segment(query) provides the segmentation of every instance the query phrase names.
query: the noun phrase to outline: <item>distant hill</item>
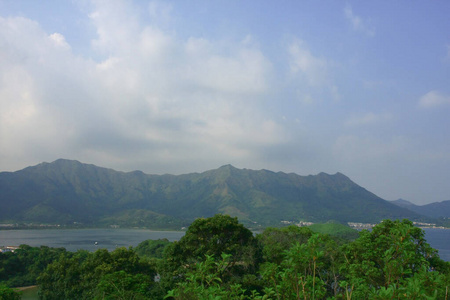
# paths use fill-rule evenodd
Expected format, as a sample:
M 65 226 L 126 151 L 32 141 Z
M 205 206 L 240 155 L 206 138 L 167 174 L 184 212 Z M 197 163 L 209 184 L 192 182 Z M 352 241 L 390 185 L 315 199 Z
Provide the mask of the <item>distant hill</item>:
M 408 201 L 409 200 L 401 199 L 396 199 L 398 200 L 389 201 L 392 203 L 398 206 L 406 208 L 410 210 L 415 211 L 414 208 L 415 210 L 418 206 L 413 203 Z
M 355 229 L 350 228 L 349 226 L 338 223 L 331 220 L 332 221 L 330 221 L 326 223 L 317 223 L 309 226 L 310 229 L 315 232 L 324 234 L 328 234 L 332 236 L 346 240 L 354 240 L 359 237 L 359 232 Z
M 394 204 L 408 209 L 422 215 L 427 216 L 431 218 L 450 218 L 450 200 L 440 202 L 436 202 L 424 205 L 416 205 L 406 200 L 398 199 L 399 200 L 390 201 Z
M 81 223 L 92 226 L 116 225 L 158 228 L 177 228 L 187 225 L 198 217 L 209 217 L 217 213 L 223 213 L 238 217 L 245 225 L 279 226 L 283 220 L 290 221 L 300 221 L 325 222 L 332 219 L 341 222 L 377 222 L 386 218 L 401 218 L 420 219 L 418 214 L 384 200 L 356 184 L 340 172 L 333 175 L 324 173 L 306 176 L 261 170 L 237 169 L 229 164 L 210 171 L 181 175 L 147 175 L 140 171 L 126 173 L 69 160 L 61 159 L 51 163 L 44 163 L 15 172 L 0 172 L 0 222 L 37 222 L 66 224 Z

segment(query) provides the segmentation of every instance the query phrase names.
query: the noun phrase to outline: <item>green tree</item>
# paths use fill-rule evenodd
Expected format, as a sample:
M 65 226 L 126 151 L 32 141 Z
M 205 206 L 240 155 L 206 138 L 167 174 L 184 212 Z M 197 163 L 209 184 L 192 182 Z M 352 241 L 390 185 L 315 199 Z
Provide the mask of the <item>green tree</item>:
M 221 274 L 227 271 L 230 266 L 229 261 L 232 255 L 222 254 L 222 260 L 218 261 L 212 256 L 206 255 L 204 260 L 198 263 L 187 271 L 185 275 L 185 280 L 178 283 L 175 289 L 169 291 L 165 298 L 168 299 L 177 299 L 184 300 L 188 299 L 192 300 L 197 299 L 238 299 L 239 294 L 243 294 L 243 290 L 239 286 L 224 288 L 222 284 Z
M 301 244 L 306 243 L 313 233 L 309 228 L 305 227 L 300 227 L 293 225 L 288 227 L 278 228 L 266 228 L 262 233 L 257 235 L 257 240 L 261 243 L 263 256 L 264 261 L 280 264 L 284 257 L 284 252 L 290 248 L 297 243 Z
M 6 286 L 15 287 L 31 285 L 35 285 L 37 281 L 37 278 L 42 271 L 46 268 L 49 263 L 58 258 L 60 254 L 67 251 L 63 248 L 50 248 L 45 246 L 37 247 L 31 247 L 27 245 L 20 245 L 18 249 L 13 252 L 0 253 L 0 282 L 3 282 Z
M 0 284 L 0 300 L 17 300 L 21 299 L 21 293 L 17 291 L 2 284 Z
M 283 258 L 280 264 L 269 262 L 265 263 L 261 271 L 262 276 L 270 290 L 275 294 L 277 299 L 324 299 L 326 295 L 331 296 L 326 287 L 327 280 L 330 269 L 329 259 L 327 258 L 328 254 L 325 250 L 327 241 L 331 241 L 325 236 L 318 234 L 313 234 L 306 243 L 296 243 L 287 250 L 283 252 Z
M 436 267 L 443 271 L 448 273 L 448 265 L 440 260 L 436 252 L 425 240 L 423 230 L 414 226 L 412 222 L 408 220 L 398 221 L 384 220 L 381 224 L 377 225 L 370 231 L 362 231 L 359 238 L 353 242 L 343 246 L 343 253 L 345 260 L 341 268 L 341 273 L 345 277 L 340 283 L 342 295 L 349 299 L 373 298 L 378 293 L 382 295 L 390 295 L 396 298 L 406 293 L 405 288 L 410 287 L 431 276 L 439 275 Z M 429 292 L 428 296 L 432 296 L 434 290 Z M 438 276 L 440 281 L 446 281 Z M 445 285 L 441 287 L 445 290 Z
M 163 239 L 153 240 L 149 239 L 142 242 L 138 244 L 138 246 L 134 249 L 139 256 L 141 257 L 152 258 L 156 258 L 160 259 L 163 258 L 163 254 L 166 247 L 172 243 L 167 239 Z
M 40 295 L 42 299 L 93 299 L 97 298 L 106 299 L 121 299 L 121 297 L 133 297 L 128 299 L 143 297 L 150 294 L 154 284 L 153 278 L 155 274 L 154 266 L 140 259 L 133 249 L 119 248 L 109 253 L 106 249 L 100 249 L 93 253 L 89 253 L 81 250 L 73 255 L 62 255 L 59 260 L 49 265 L 39 278 L 40 290 Z
M 130 274 L 122 270 L 102 276 L 97 286 L 95 294 L 96 294 L 95 299 L 119 299 L 123 300 L 140 299 L 152 299 L 151 288 L 153 284 L 153 279 L 149 275 L 139 274 Z
M 172 289 L 178 281 L 184 280 L 186 273 L 198 263 L 203 262 L 207 256 L 213 257 L 220 260 L 222 253 L 230 255 L 228 262 L 229 265 L 221 275 L 221 279 L 224 284 L 239 283 L 245 284 L 247 280 L 249 283 L 255 279 L 244 275 L 249 274 L 256 274 L 261 257 L 261 252 L 257 241 L 252 232 L 239 223 L 237 219 L 229 216 L 218 214 L 213 217 L 197 219 L 190 225 L 185 235 L 177 242 L 175 242 L 168 246 L 164 254 L 164 261 L 161 267 L 161 280 L 162 286 L 168 290 Z
M 50 300 L 55 299 L 83 299 L 84 288 L 82 284 L 82 277 L 83 273 L 82 266 L 87 257 L 91 255 L 88 251 L 78 251 L 75 253 L 62 254 L 59 259 L 48 265 L 38 278 L 38 284 L 40 285 L 39 294 L 40 298 Z
M 356 230 L 351 228 L 347 225 L 342 224 L 336 221 L 329 221 L 326 223 L 319 223 L 313 224 L 308 227 L 315 232 L 329 235 L 338 241 L 342 243 L 349 242 L 347 241 L 352 241 L 359 237 L 359 232 Z

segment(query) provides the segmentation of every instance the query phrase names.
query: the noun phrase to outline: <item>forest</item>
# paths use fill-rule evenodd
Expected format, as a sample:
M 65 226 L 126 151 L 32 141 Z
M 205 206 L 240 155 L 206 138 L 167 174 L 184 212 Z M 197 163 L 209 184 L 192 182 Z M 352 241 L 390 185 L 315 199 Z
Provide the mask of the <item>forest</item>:
M 235 218 L 219 214 L 213 217 L 196 219 L 179 241 L 155 240 L 144 241 L 135 248 L 119 248 L 110 252 L 102 248 L 94 252 L 83 251 L 70 252 L 62 248 L 20 246 L 19 250 L 0 254 L 0 299 L 21 299 L 14 287 L 39 284 L 39 299 L 262 299 L 449 299 L 450 275 L 450 263 L 441 260 L 437 252 L 425 240 L 423 230 L 414 226 L 410 220 L 384 220 L 370 231 L 364 230 L 354 237 L 335 236 L 316 232 L 307 227 L 290 226 L 279 228 L 267 228 L 256 235 Z

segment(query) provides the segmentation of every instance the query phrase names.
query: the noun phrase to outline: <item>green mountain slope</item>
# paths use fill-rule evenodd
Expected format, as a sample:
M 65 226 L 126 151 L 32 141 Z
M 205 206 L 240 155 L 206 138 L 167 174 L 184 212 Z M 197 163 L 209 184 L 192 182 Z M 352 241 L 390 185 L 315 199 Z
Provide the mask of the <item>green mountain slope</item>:
M 278 226 L 282 220 L 324 222 L 331 219 L 343 222 L 376 222 L 386 218 L 419 218 L 418 214 L 385 201 L 356 184 L 343 174 L 339 173 L 332 175 L 321 173 L 317 175 L 302 176 L 264 170 L 237 169 L 229 165 L 205 172 L 180 175 L 148 175 L 138 171 L 126 173 L 69 160 L 60 159 L 52 163 L 44 163 L 15 172 L 0 172 L 0 221 L 43 222 L 65 224 L 79 222 L 95 225 L 119 224 L 125 226 L 144 226 L 158 228 L 167 228 L 187 225 L 197 217 L 209 217 L 217 213 L 222 213 L 237 216 L 243 223 Z
M 438 202 L 435 202 L 423 205 L 416 205 L 406 200 L 398 199 L 390 202 L 398 206 L 403 207 L 422 215 L 427 216 L 431 218 L 450 218 L 450 200 Z

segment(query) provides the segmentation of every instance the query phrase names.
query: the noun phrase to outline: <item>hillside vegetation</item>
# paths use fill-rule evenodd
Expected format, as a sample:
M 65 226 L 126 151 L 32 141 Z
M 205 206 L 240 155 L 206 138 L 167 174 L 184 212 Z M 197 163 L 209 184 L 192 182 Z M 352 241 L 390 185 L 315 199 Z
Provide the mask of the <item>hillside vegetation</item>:
M 418 214 L 384 200 L 356 184 L 340 172 L 333 175 L 324 173 L 306 176 L 261 170 L 238 169 L 230 165 L 223 166 L 217 169 L 204 172 L 181 175 L 148 175 L 138 171 L 126 173 L 69 160 L 61 160 L 50 163 L 44 163 L 15 172 L 0 172 L 0 222 L 33 222 L 69 225 L 75 222 L 91 226 L 119 225 L 129 227 L 168 228 L 178 229 L 189 224 L 197 217 L 210 217 L 217 213 L 222 213 L 237 217 L 249 227 L 279 226 L 283 220 L 296 222 L 300 221 L 323 222 L 334 220 L 341 222 L 377 222 L 386 218 L 392 219 L 407 218 L 414 220 L 421 218 Z

